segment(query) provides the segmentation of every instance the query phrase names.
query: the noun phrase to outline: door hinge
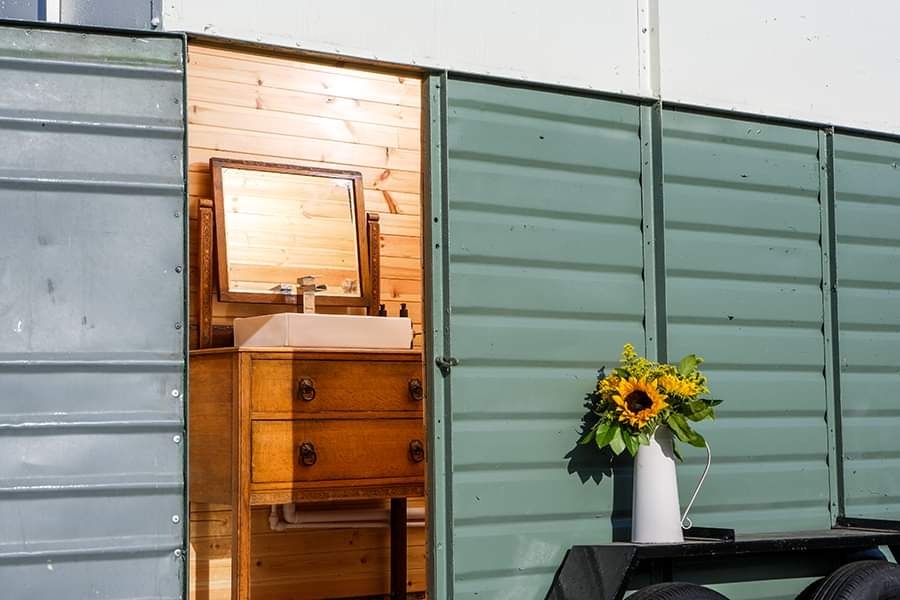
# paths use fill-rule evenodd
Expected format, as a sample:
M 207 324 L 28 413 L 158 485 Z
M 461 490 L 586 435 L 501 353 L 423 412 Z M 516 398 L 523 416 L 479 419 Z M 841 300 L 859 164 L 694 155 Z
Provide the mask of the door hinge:
M 459 360 L 454 357 L 435 357 L 435 364 L 440 370 L 443 376 L 447 377 L 450 373 L 452 367 L 459 365 Z

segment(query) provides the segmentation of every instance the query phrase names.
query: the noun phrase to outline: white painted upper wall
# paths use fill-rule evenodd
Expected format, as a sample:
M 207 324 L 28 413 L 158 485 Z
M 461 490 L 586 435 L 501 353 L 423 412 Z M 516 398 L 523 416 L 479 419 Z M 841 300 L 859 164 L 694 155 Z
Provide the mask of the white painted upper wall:
M 186 31 L 379 60 L 624 93 L 637 92 L 637 11 L 634 0 L 558 0 L 551 2 L 520 0 L 261 0 L 255 3 L 232 0 L 166 0 L 162 25 L 169 31 Z
M 256 4 L 227 0 L 165 0 L 164 28 L 337 54 L 632 95 L 661 96 L 663 100 L 900 134 L 900 65 L 900 43 L 893 30 L 900 21 L 900 1 L 883 0 L 560 0 L 556 2 L 525 0 L 262 0 Z
M 662 0 L 660 7 L 661 91 L 665 100 L 900 134 L 900 37 L 896 31 L 900 21 L 900 3 L 895 0 Z

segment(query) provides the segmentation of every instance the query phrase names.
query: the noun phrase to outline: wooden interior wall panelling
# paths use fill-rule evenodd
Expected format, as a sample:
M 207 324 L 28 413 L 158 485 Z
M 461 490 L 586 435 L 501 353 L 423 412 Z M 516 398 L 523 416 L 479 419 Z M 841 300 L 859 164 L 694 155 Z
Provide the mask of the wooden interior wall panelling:
M 420 186 L 420 176 L 419 172 L 397 170 L 390 170 L 379 167 L 330 162 L 325 160 L 312 160 L 281 157 L 278 162 L 306 166 L 319 166 L 338 169 L 351 167 L 355 170 L 361 172 L 367 189 L 416 194 Z M 202 182 L 204 176 L 208 179 L 208 168 L 204 169 L 201 165 L 208 164 L 209 158 L 223 155 L 223 151 L 196 147 L 189 147 L 188 154 L 191 172 L 197 182 Z M 262 160 L 262 156 L 251 153 L 231 151 L 226 154 L 230 157 L 246 160 Z M 189 184 L 189 192 L 193 193 L 193 187 Z
M 401 302 L 407 303 L 416 333 L 415 345 L 421 347 L 422 316 L 420 124 L 421 82 L 417 79 L 298 61 L 292 58 L 194 43 L 189 44 L 188 89 L 190 260 L 191 345 L 197 347 L 198 320 L 198 207 L 201 199 L 212 199 L 209 159 L 213 156 L 361 171 L 363 177 L 366 211 L 380 213 L 381 241 L 381 298 L 391 315 L 398 315 Z M 252 515 L 253 597 L 277 600 L 360 597 L 383 594 L 388 590 L 389 533 L 387 529 L 311 529 L 269 532 L 267 509 L 255 509 Z M 191 505 L 191 600 L 228 600 L 230 592 L 230 513 L 226 506 Z M 425 591 L 425 533 L 423 528 L 409 528 L 409 591 Z M 213 323 L 219 325 L 230 324 L 234 317 L 284 311 L 284 306 L 221 303 L 213 299 Z M 367 507 L 386 507 L 384 503 L 369 503 Z M 425 503 L 413 500 L 411 506 Z
M 388 541 L 390 532 L 385 528 L 314 529 L 294 530 L 286 533 L 269 531 L 267 508 L 256 508 L 252 514 L 253 533 L 251 595 L 268 600 L 300 600 L 305 599 L 373 596 L 387 591 L 389 556 Z M 191 600 L 230 600 L 230 511 L 227 507 L 212 505 L 193 505 L 191 513 Z M 425 587 L 425 529 L 413 526 L 409 529 L 408 558 L 409 563 L 408 578 L 410 591 L 423 591 Z M 352 508 L 385 508 L 384 503 L 375 502 L 353 503 Z M 412 500 L 410 506 L 424 506 L 422 500 Z

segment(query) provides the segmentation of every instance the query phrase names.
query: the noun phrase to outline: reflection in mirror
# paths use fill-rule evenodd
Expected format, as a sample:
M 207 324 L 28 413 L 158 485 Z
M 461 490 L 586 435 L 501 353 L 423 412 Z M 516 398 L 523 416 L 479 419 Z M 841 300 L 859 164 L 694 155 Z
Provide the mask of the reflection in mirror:
M 214 184 L 216 188 L 217 225 L 220 257 L 220 289 L 247 300 L 250 293 L 260 300 L 297 294 L 300 277 L 315 276 L 317 297 L 363 298 L 362 260 L 365 245 L 360 243 L 363 228 L 360 221 L 363 214 L 360 173 L 213 159 Z

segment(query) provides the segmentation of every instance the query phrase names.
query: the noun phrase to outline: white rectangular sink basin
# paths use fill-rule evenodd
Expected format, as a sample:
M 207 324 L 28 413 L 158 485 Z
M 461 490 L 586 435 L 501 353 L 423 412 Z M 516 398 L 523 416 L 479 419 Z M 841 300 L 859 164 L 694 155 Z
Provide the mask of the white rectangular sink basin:
M 350 348 L 361 349 L 408 349 L 412 347 L 413 332 L 411 319 L 404 317 L 382 317 L 301 313 L 282 313 L 245 318 L 235 318 L 234 323 L 235 346 L 244 347 Z

